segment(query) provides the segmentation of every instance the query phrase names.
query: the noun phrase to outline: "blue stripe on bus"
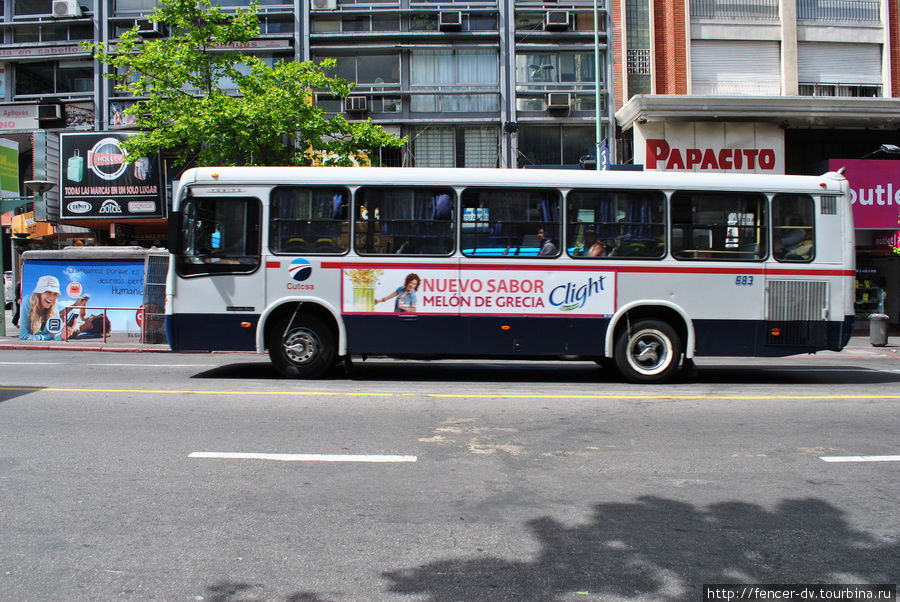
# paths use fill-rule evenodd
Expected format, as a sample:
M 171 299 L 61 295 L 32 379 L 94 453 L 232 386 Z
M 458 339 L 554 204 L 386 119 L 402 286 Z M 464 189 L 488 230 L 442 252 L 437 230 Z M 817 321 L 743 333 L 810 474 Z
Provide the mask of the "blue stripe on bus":
M 556 357 L 565 355 L 595 357 L 603 354 L 609 318 L 566 318 L 479 316 L 427 316 L 393 314 L 389 315 L 344 315 L 350 354 L 462 357 Z M 747 356 L 776 357 L 823 350 L 840 350 L 849 342 L 854 316 L 847 316 L 844 321 L 775 323 L 758 320 L 694 320 L 696 356 Z M 257 314 L 177 314 L 166 318 L 170 344 L 174 351 L 256 351 Z M 772 336 L 772 329 L 778 329 L 779 336 Z M 249 321 L 251 327 L 241 326 Z

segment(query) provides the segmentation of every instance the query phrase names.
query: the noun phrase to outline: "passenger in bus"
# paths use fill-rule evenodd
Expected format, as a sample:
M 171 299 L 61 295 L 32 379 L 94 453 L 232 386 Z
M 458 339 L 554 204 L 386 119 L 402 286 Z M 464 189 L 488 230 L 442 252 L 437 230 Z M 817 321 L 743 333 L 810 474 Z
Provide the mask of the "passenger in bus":
M 395 313 L 411 312 L 415 312 L 417 300 L 416 293 L 420 283 L 420 278 L 416 273 L 411 273 L 406 276 L 404 285 L 388 295 L 379 299 L 375 299 L 375 304 L 381 303 L 391 299 L 396 298 L 394 309 Z
M 804 227 L 803 219 L 797 214 L 792 214 L 788 219 L 787 227 L 781 229 L 783 234 L 777 242 L 775 252 L 776 258 L 788 260 L 809 260 L 813 247 L 812 232 L 810 228 Z
M 603 241 L 597 238 L 596 233 L 592 230 L 587 230 L 584 235 L 584 243 L 581 255 L 593 257 L 602 256 L 606 254 L 606 250 Z
M 548 229 L 542 228 L 538 228 L 537 235 L 539 242 L 539 249 L 538 256 L 554 256 L 558 255 L 558 249 L 552 239 L 552 236 Z

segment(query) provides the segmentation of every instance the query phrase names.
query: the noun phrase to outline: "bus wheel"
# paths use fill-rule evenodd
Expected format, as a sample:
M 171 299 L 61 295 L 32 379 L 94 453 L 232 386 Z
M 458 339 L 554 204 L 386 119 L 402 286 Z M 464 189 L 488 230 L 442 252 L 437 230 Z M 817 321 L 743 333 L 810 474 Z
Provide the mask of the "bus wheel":
M 278 321 L 270 333 L 269 348 L 270 358 L 278 372 L 285 376 L 293 378 L 316 378 L 321 376 L 334 364 L 336 348 L 333 333 L 322 320 L 314 316 L 299 316 L 292 321 L 292 316 L 288 316 Z
M 633 324 L 630 330 L 623 330 L 616 339 L 614 360 L 619 371 L 625 379 L 637 383 L 654 383 L 667 381 L 677 371 L 681 349 L 681 341 L 674 329 L 666 322 L 650 319 L 643 319 Z

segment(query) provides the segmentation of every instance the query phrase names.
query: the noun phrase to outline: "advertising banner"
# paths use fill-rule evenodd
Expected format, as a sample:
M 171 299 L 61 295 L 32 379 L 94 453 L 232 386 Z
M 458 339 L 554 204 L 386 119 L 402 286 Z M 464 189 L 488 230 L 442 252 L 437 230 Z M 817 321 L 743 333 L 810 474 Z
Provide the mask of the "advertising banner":
M 349 314 L 379 314 L 402 313 L 434 314 L 561 316 L 568 315 L 591 316 L 611 316 L 615 311 L 615 297 L 616 273 L 595 270 L 546 272 L 542 270 L 490 269 L 443 269 L 431 267 L 400 269 L 386 267 L 382 269 L 364 268 L 342 269 L 342 312 Z
M 849 181 L 855 228 L 887 230 L 897 229 L 900 224 L 900 160 L 830 159 L 828 169 L 835 171 L 842 167 L 846 168 L 844 174 Z
M 23 296 L 20 317 L 20 338 L 43 339 L 63 339 L 66 326 L 70 329 L 69 340 L 85 338 L 101 338 L 104 311 L 109 322 L 106 326 L 107 333 L 118 334 L 125 333 L 129 337 L 140 338 L 140 312 L 135 309 L 142 307 L 145 269 L 143 261 L 80 261 L 26 260 L 23 267 L 22 282 Z M 72 309 L 67 313 L 63 310 L 67 307 Z
M 150 158 L 139 158 L 130 163 L 126 162 L 127 155 L 120 143 L 130 135 L 125 133 L 77 133 L 60 135 L 60 180 L 61 184 L 60 219 L 114 219 L 165 218 L 165 205 L 162 194 L 160 161 L 158 155 Z
M 20 195 L 19 186 L 19 150 L 18 143 L 14 141 L 0 138 L 0 193 L 4 197 L 15 197 Z

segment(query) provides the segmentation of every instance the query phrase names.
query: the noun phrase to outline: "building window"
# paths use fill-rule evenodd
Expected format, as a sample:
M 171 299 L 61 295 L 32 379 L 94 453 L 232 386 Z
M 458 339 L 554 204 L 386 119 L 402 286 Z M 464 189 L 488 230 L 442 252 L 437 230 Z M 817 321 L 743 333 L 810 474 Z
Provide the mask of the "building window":
M 810 20 L 838 22 L 881 22 L 880 9 L 881 2 L 877 0 L 857 0 L 837 2 L 830 0 L 797 0 L 797 20 Z
M 495 127 L 430 127 L 415 131 L 411 137 L 410 147 L 415 167 L 497 167 L 499 159 L 499 130 Z
M 596 146 L 595 135 L 595 130 L 593 126 L 522 126 L 519 131 L 518 137 L 519 151 L 518 167 L 537 166 L 576 165 L 580 163 L 581 159 L 591 153 Z M 601 133 L 604 138 L 606 133 Z
M 14 8 L 13 13 L 15 16 L 36 15 L 50 15 L 52 11 L 52 0 L 14 0 Z
M 516 79 L 519 89 L 547 89 L 547 86 L 521 86 L 521 84 L 544 83 L 569 83 L 573 84 L 590 83 L 592 89 L 595 78 L 595 67 L 594 54 L 590 52 L 555 52 L 524 54 L 516 55 Z M 585 89 L 585 86 L 566 86 L 567 89 Z M 601 71 L 601 84 L 603 75 Z
M 779 19 L 778 0 L 690 0 L 690 15 L 692 19 L 707 19 L 740 20 L 744 21 L 753 20 L 775 20 Z M 799 5 L 805 0 L 797 0 Z
M 344 56 L 335 57 L 337 61 L 336 68 L 329 74 L 359 84 L 368 85 L 379 84 L 399 84 L 400 77 L 399 55 L 394 54 L 380 55 Z M 324 56 L 314 56 L 313 61 L 320 61 L 328 57 Z
M 15 95 L 20 96 L 49 94 L 61 94 L 88 93 L 93 92 L 94 72 L 92 63 L 83 61 L 62 61 L 58 62 L 20 63 L 15 64 Z
M 410 64 L 411 91 L 422 90 L 436 94 L 414 94 L 411 98 L 411 112 L 499 112 L 499 67 L 497 50 L 475 49 L 456 50 L 450 49 L 420 49 L 411 51 Z

